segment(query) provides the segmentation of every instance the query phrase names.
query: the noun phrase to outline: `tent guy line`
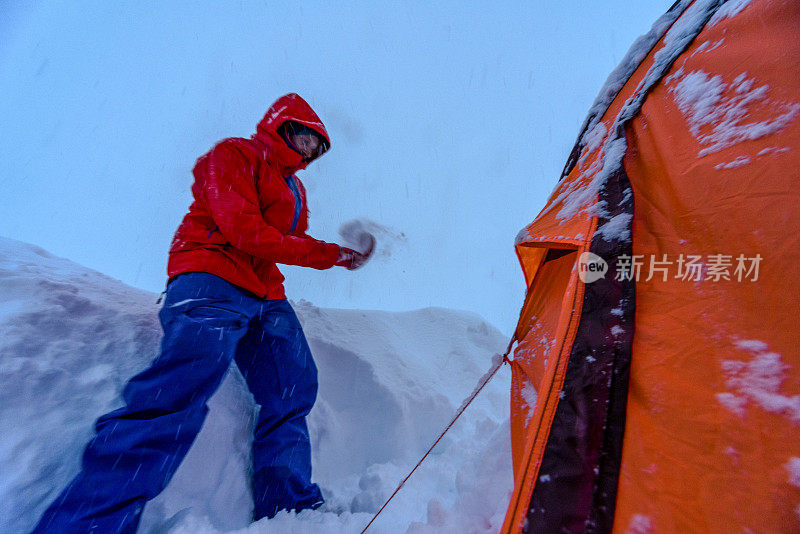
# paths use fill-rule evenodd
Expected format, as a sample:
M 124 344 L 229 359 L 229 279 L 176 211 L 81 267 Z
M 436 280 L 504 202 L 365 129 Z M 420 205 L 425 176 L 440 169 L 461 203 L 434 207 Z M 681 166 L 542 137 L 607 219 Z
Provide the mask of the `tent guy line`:
M 462 403 L 456 414 L 408 474 L 403 479 L 391 495 L 369 521 L 360 534 L 365 534 L 372 524 L 413 474 L 420 466 L 434 449 L 440 441 L 451 428 L 477 396 L 496 374 L 501 367 L 505 364 L 510 363 L 509 355 L 511 352 L 517 339 L 514 333 L 504 354 L 495 354 L 492 361 L 492 367 L 479 379 L 478 384 L 471 394 Z

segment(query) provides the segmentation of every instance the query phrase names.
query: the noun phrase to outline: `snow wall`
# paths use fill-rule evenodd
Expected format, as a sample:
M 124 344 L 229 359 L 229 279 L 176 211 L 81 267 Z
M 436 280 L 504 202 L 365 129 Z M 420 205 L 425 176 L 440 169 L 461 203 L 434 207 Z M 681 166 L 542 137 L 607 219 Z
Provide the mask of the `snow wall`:
M 322 510 L 280 514 L 274 519 L 248 524 L 252 505 L 248 484 L 250 440 L 256 408 L 235 365 L 209 404 L 210 412 L 203 429 L 167 489 L 146 506 L 139 533 L 320 533 L 359 532 L 433 441 L 490 365 L 493 353 L 502 352 L 509 340 L 475 314 L 438 308 L 396 313 L 378 311 L 323 309 L 303 300 L 294 303 L 319 367 L 320 395 L 309 419 L 313 448 L 315 481 L 320 484 L 327 502 Z M 26 243 L 0 237 L 0 429 L 0 532 L 28 532 L 51 500 L 78 471 L 83 447 L 93 434 L 94 419 L 121 404 L 119 395 L 126 380 L 146 367 L 157 354 L 161 335 L 155 294 L 139 290 Z M 375 533 L 495 533 L 501 526 L 512 487 L 508 415 L 509 372 L 503 367 L 369 530 Z

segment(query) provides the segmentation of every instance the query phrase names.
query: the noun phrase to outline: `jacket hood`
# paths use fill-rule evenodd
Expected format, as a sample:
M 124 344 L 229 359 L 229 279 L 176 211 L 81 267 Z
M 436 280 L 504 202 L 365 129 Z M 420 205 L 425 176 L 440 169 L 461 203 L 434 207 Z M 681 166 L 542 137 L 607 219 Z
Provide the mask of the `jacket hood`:
M 279 128 L 287 121 L 293 121 L 304 125 L 316 131 L 330 147 L 330 140 L 326 128 L 318 116 L 304 99 L 295 93 L 289 93 L 275 101 L 258 124 L 254 137 L 267 145 L 265 158 L 273 164 L 286 175 L 292 174 L 298 170 L 303 169 L 314 159 L 306 160 L 297 152 L 288 145 L 278 132 Z

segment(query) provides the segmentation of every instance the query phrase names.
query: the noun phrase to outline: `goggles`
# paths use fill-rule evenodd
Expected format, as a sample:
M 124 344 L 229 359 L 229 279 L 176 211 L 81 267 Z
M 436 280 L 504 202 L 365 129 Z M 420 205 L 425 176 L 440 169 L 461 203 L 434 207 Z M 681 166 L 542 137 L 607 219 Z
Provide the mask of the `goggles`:
M 288 146 L 303 156 L 304 160 L 311 161 L 323 155 L 328 149 L 328 144 L 324 137 L 315 130 L 305 125 L 292 121 L 287 121 L 279 128 L 279 133 Z

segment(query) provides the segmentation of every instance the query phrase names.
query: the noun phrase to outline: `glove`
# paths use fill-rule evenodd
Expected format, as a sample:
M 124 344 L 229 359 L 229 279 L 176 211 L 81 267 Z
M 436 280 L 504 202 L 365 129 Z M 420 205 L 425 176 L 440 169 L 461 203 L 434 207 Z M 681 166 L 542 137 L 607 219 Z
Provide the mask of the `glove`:
M 344 267 L 350 270 L 355 270 L 363 266 L 369 259 L 375 250 L 376 242 L 375 237 L 368 232 L 361 231 L 356 240 L 351 236 L 349 240 L 359 243 L 359 246 L 364 252 L 345 247 L 340 246 L 339 253 L 339 257 L 335 265 Z
M 358 251 L 345 247 L 340 247 L 339 257 L 335 265 L 347 268 L 349 270 L 356 270 L 365 264 L 368 257 Z

